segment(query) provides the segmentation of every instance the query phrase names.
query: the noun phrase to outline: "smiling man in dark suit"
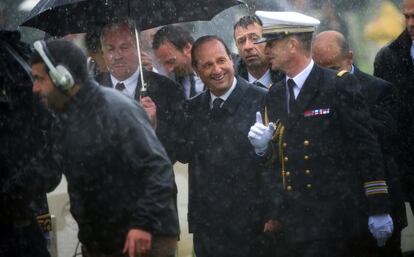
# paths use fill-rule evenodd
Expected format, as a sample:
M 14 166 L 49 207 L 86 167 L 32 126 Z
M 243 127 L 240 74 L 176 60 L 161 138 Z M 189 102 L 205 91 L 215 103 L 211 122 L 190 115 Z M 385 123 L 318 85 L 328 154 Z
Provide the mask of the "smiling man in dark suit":
M 353 63 L 353 53 L 350 49 L 345 37 L 340 33 L 335 31 L 325 31 L 320 33 L 316 36 L 312 46 L 312 56 L 316 63 L 324 67 L 340 71 L 345 70 L 355 75 L 360 83 L 362 93 L 364 97 L 370 112 L 374 131 L 377 135 L 383 155 L 387 182 L 390 188 L 390 195 L 392 200 L 391 213 L 394 223 L 394 233 L 383 248 L 378 247 L 374 240 L 369 234 L 364 221 L 362 229 L 363 233 L 355 248 L 359 251 L 358 256 L 402 256 L 401 247 L 401 231 L 407 224 L 406 213 L 399 169 L 395 161 L 395 150 L 396 146 L 395 142 L 398 142 L 397 115 L 397 109 L 396 94 L 394 86 L 388 82 L 365 73 L 358 69 Z M 366 214 L 362 212 L 362 219 L 367 219 Z
M 318 66 L 311 58 L 311 46 L 313 34 L 319 21 L 311 17 L 295 12 L 256 12 L 265 25 L 263 29 L 263 37 L 259 42 L 266 43 L 265 51 L 269 58 L 273 69 L 280 69 L 286 73 L 286 79 L 270 88 L 266 103 L 268 120 L 277 124 L 275 135 L 272 126 L 258 122 L 253 125 L 249 133 L 249 139 L 265 163 L 279 171 L 276 183 L 282 187 L 283 202 L 275 211 L 276 219 L 281 225 L 276 246 L 278 256 L 313 257 L 331 256 L 342 257 L 352 256 L 350 252 L 350 244 L 358 234 L 358 217 L 360 193 L 363 189 L 367 203 L 366 209 L 370 222 L 369 227 L 374 236 L 379 242 L 383 242 L 391 235 L 393 223 L 387 206 L 388 188 L 384 177 L 382 157 L 378 143 L 373 133 L 368 112 L 354 76 L 343 72 L 338 73 Z
M 189 117 L 185 137 L 186 142 L 179 153 L 179 160 L 189 164 L 189 212 L 188 217 L 190 232 L 194 234 L 193 240 L 195 253 L 199 257 L 232 257 L 263 256 L 266 252 L 270 242 L 263 232 L 265 221 L 269 219 L 267 210 L 271 205 L 271 201 L 280 199 L 271 196 L 273 192 L 266 193 L 267 185 L 273 181 L 264 178 L 271 172 L 264 171 L 257 160 L 254 150 L 245 136 L 251 125 L 256 119 L 255 115 L 262 105 L 265 95 L 265 90 L 250 84 L 235 75 L 229 49 L 221 39 L 215 36 L 205 36 L 200 38 L 193 44 L 192 53 L 193 67 L 208 89 L 199 95 L 191 99 L 189 105 Z
M 139 68 L 138 54 L 133 23 L 126 20 L 120 20 L 106 25 L 102 30 L 101 37 L 101 42 L 103 54 L 109 72 L 100 74 L 96 79 L 102 85 L 115 88 L 127 95 L 134 98 L 142 104 L 144 108 L 150 106 L 155 103 L 155 110 L 149 113 L 150 108 L 146 108 L 154 127 L 156 127 L 156 133 L 166 150 L 172 162 L 175 161 L 173 145 L 176 131 L 175 126 L 182 121 L 183 111 L 183 105 L 185 100 L 184 93 L 178 84 L 167 78 L 156 73 L 143 69 L 144 80 L 147 85 L 147 96 L 141 98 L 141 82 Z M 156 114 L 156 117 L 150 117 Z

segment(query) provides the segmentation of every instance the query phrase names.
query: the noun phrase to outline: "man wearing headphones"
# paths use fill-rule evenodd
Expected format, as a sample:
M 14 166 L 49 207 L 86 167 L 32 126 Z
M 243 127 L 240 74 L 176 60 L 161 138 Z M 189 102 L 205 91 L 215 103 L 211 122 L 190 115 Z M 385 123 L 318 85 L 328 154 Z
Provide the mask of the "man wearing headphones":
M 33 93 L 39 96 L 42 102 L 53 111 L 56 117 L 52 133 L 53 146 L 50 153 L 44 163 L 52 170 L 63 171 L 67 179 L 72 214 L 79 226 L 79 239 L 83 246 L 83 256 L 93 257 L 144 256 L 156 256 L 171 257 L 174 253 L 179 232 L 178 219 L 174 201 L 174 179 L 171 164 L 165 151 L 152 129 L 144 109 L 134 100 L 113 89 L 102 87 L 88 77 L 86 58 L 82 51 L 71 42 L 59 40 L 45 42 L 41 41 L 34 42 L 35 51 L 31 59 L 33 79 Z

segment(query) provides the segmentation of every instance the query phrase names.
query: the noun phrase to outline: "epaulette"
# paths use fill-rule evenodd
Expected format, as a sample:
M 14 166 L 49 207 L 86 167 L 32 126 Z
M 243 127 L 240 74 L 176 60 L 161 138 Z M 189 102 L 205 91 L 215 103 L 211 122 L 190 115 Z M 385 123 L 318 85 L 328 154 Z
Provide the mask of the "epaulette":
M 337 77 L 340 77 L 349 72 L 346 70 L 342 70 L 337 73 Z

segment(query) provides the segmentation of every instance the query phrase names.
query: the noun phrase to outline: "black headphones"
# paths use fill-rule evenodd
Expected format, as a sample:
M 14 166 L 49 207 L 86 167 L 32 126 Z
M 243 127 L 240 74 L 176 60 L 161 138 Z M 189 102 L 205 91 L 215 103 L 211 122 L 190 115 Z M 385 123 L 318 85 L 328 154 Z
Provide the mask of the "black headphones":
M 49 75 L 54 84 L 59 88 L 64 91 L 68 90 L 74 85 L 74 81 L 73 77 L 69 71 L 65 66 L 61 64 L 55 65 L 52 57 L 47 47 L 45 42 L 43 40 L 39 40 L 33 43 L 34 48 L 39 54 L 45 63 L 49 70 Z

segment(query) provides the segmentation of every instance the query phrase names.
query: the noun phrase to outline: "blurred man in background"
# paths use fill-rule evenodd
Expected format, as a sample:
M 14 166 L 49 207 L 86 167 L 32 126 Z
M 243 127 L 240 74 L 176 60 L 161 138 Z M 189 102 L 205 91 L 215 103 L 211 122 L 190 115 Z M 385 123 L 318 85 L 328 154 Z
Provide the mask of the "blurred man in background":
M 204 90 L 204 84 L 194 71 L 192 65 L 191 53 L 192 45 L 194 40 L 190 33 L 180 26 L 172 25 L 168 25 L 158 30 L 154 36 L 153 45 L 153 49 L 156 56 L 164 67 L 169 75 L 173 75 L 175 79 L 183 88 L 186 98 L 188 99 L 197 95 Z
M 267 89 L 273 84 L 281 80 L 284 76 L 283 72 L 276 70 L 271 70 L 269 61 L 264 52 L 265 45 L 261 44 L 254 44 L 261 38 L 263 29 L 262 26 L 262 21 L 255 15 L 242 17 L 234 26 L 234 40 L 236 44 L 240 58 L 239 62 L 236 64 L 237 74 L 251 83 L 261 87 Z
M 126 20 L 119 20 L 107 25 L 102 29 L 101 38 L 101 42 L 104 59 L 109 72 L 100 74 L 96 79 L 100 84 L 109 87 L 114 88 L 138 101 L 148 110 L 148 106 L 154 106 L 156 110 L 149 115 L 158 137 L 167 151 L 173 163 L 175 161 L 174 152 L 174 143 L 177 137 L 175 127 L 181 123 L 184 112 L 183 107 L 185 99 L 184 93 L 179 85 L 166 77 L 150 71 L 143 69 L 143 74 L 140 75 L 137 48 L 133 23 Z M 147 91 L 142 94 L 141 76 L 143 76 L 146 86 Z

